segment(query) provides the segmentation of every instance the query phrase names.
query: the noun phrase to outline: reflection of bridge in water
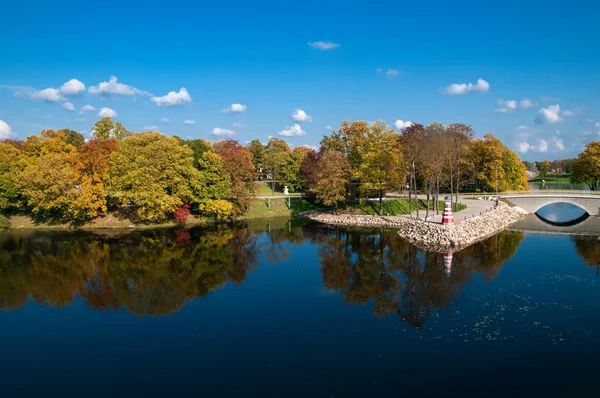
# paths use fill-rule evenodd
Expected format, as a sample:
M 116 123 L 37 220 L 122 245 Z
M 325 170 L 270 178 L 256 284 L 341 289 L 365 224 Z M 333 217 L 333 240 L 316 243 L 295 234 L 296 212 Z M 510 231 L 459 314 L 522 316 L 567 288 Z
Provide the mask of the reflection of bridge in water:
M 595 216 L 583 217 L 579 223 L 558 224 L 552 223 L 544 220 L 535 214 L 531 214 L 524 219 L 514 224 L 509 228 L 510 230 L 531 232 L 554 233 L 574 234 L 585 235 L 600 235 L 600 218 Z

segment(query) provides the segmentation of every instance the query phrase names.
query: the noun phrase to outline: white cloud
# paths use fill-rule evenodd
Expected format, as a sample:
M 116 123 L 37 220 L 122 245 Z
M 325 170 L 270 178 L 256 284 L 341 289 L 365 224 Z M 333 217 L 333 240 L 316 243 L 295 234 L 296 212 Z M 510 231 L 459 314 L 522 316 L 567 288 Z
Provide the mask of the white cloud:
M 522 153 L 527 153 L 531 148 L 530 144 L 526 142 L 520 142 L 518 143 L 517 144 L 517 151 L 521 152 Z
M 244 105 L 237 103 L 233 103 L 235 104 L 231 104 L 230 107 L 226 108 L 221 110 L 221 112 L 226 113 L 242 113 L 247 109 L 246 105 Z
M 388 69 L 386 72 L 386 77 L 391 78 L 393 78 L 399 75 L 400 75 L 401 71 L 399 70 L 392 69 Z
M 159 97 L 151 97 L 151 101 L 158 106 L 180 106 L 191 102 L 192 100 L 190 96 L 185 87 L 181 87 L 179 92 L 171 91 L 167 95 Z
M 151 125 L 153 126 L 147 126 L 143 128 L 143 131 L 145 131 L 158 132 L 159 130 L 158 126 Z
M 537 151 L 543 153 L 547 152 L 548 150 L 548 143 L 546 140 L 542 139 L 538 139 L 538 146 Z
M 69 96 L 76 96 L 82 94 L 85 90 L 85 85 L 80 81 L 76 79 L 71 79 L 63 84 L 60 88 L 60 90 L 64 95 Z
M 160 119 L 160 121 L 166 123 L 170 122 L 170 119 L 166 118 L 165 119 L 164 117 Z
M 596 122 L 595 125 L 596 129 L 600 131 L 600 122 Z
M 536 123 L 541 124 L 545 122 L 551 123 L 555 123 L 563 121 L 563 119 L 560 115 L 560 107 L 557 103 L 557 105 L 549 105 L 548 108 L 543 108 L 539 110 L 539 114 L 536 119 Z
M 302 130 L 301 126 L 298 124 L 294 124 L 294 125 L 285 129 L 284 129 L 278 133 L 281 136 L 285 136 L 289 137 L 296 136 L 302 136 L 306 134 L 306 131 Z
M 383 68 L 378 68 L 375 70 L 379 73 L 383 72 Z
M 406 128 L 407 128 L 413 125 L 414 124 L 410 121 L 396 120 L 395 124 L 394 124 L 396 129 L 400 130 Z
M 194 120 L 184 120 L 184 122 L 183 123 L 187 125 L 195 125 L 196 123 L 196 121 Z
M 516 109 L 517 107 L 517 101 L 513 100 L 506 100 L 500 99 L 496 102 L 503 107 L 496 109 L 495 108 L 495 112 L 506 113 L 510 112 Z
M 226 129 L 224 129 L 217 127 L 212 130 L 210 134 L 213 135 L 217 136 L 224 135 L 234 135 L 236 134 L 235 131 Z
M 333 130 L 332 126 L 330 125 L 326 125 L 325 128 L 327 130 Z
M 66 102 L 62 104 L 62 106 L 63 108 L 68 110 L 69 111 L 73 111 L 75 110 L 75 106 L 70 102 Z
M 86 105 L 82 107 L 80 111 L 80 114 L 83 114 L 85 112 L 91 112 L 96 111 L 96 108 L 94 106 L 88 105 Z
M 335 43 L 327 41 L 318 41 L 316 42 L 308 42 L 307 44 L 312 47 L 315 48 L 322 50 L 331 50 L 340 47 L 340 44 Z
M 244 128 L 246 125 L 242 123 L 237 122 L 233 122 L 235 123 L 232 123 L 232 127 L 235 128 Z
M 114 118 L 112 117 L 117 117 L 117 112 L 110 108 L 104 107 L 102 107 L 99 112 L 97 116 L 100 117 L 109 117 Z
M 567 117 L 576 115 L 576 112 L 568 110 L 565 110 L 563 113 L 564 116 L 568 116 Z
M 528 108 L 535 106 L 536 104 L 532 102 L 532 101 L 527 98 L 525 98 L 520 101 L 520 107 L 525 109 Z
M 0 139 L 4 139 L 9 137 L 12 133 L 12 129 L 11 128 L 5 121 L 1 120 L 0 121 Z
M 111 76 L 108 82 L 101 82 L 96 86 L 92 86 L 87 89 L 90 94 L 108 96 L 112 95 L 124 95 L 128 96 L 139 95 L 150 95 L 149 93 L 140 90 L 132 86 L 118 82 L 118 78 L 114 76 Z
M 29 98 L 35 101 L 52 102 L 59 102 L 64 101 L 65 98 L 61 94 L 60 90 L 52 88 L 47 88 L 42 90 L 33 92 L 29 94 Z
M 554 145 L 555 148 L 559 151 L 563 151 L 566 149 L 564 144 L 563 140 L 558 138 L 555 136 L 551 140 Z
M 465 94 L 471 92 L 485 92 L 489 91 L 490 86 L 488 82 L 482 79 L 478 79 L 476 84 L 468 83 L 469 84 L 464 83 L 460 84 L 452 84 L 446 87 L 443 92 L 450 95 L 454 95 Z
M 292 119 L 298 122 L 312 122 L 312 117 L 311 117 L 304 111 L 301 109 L 297 108 L 291 113 Z

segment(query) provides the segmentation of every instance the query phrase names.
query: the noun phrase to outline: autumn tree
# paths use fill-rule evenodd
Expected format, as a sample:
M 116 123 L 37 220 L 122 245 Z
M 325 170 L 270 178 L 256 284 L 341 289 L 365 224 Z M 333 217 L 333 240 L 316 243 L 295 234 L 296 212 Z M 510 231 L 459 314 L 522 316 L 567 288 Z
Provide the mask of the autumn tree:
M 215 153 L 219 155 L 223 162 L 224 171 L 228 173 L 231 183 L 231 188 L 229 197 L 233 204 L 234 215 L 245 211 L 249 206 L 252 198 L 255 192 L 254 182 L 255 176 L 255 168 L 252 162 L 252 155 L 250 149 L 241 145 L 235 140 L 228 139 L 220 142 L 214 145 Z
M 544 160 L 540 163 L 539 168 L 540 177 L 545 178 L 548 173 L 549 171 L 550 173 L 551 166 L 551 162 L 548 160 Z
M 194 203 L 198 203 L 198 208 L 203 214 L 222 220 L 229 218 L 233 211 L 233 204 L 225 199 L 230 197 L 230 178 L 228 173 L 226 172 L 224 163 L 219 155 L 211 151 L 206 151 L 198 162 L 199 179 L 198 180 L 199 184 L 195 188 L 195 196 Z
M 283 140 L 273 137 L 271 137 L 265 149 L 264 158 L 264 163 L 265 169 L 270 179 L 272 191 L 272 195 L 274 195 L 276 182 L 283 178 L 283 174 L 284 168 L 290 160 L 291 155 L 291 151 L 287 143 Z
M 374 192 L 378 194 L 379 200 L 379 214 L 382 215 L 383 211 L 383 197 L 386 192 L 397 189 L 402 186 L 405 180 L 405 167 L 403 161 L 399 138 L 393 129 L 383 122 L 380 121 L 372 125 L 364 138 L 362 147 L 360 149 L 360 157 L 357 157 L 359 163 L 359 167 L 355 172 L 355 177 L 360 181 L 360 192 L 364 195 Z
M 123 139 L 130 134 L 124 126 L 119 122 L 115 122 L 109 117 L 103 117 L 96 122 L 92 130 L 92 138 L 102 140 L 115 138 L 118 139 Z
M 111 154 L 109 162 L 108 176 L 108 189 L 117 202 L 122 205 L 134 205 L 137 217 L 143 220 L 161 220 L 166 218 L 168 214 L 173 213 L 179 206 L 198 198 L 198 192 L 202 185 L 200 173 L 193 165 L 192 149 L 180 145 L 177 140 L 158 133 L 143 133 L 130 136 L 118 143 L 117 150 Z
M 425 139 L 426 132 L 424 126 L 421 124 L 415 123 L 402 130 L 400 138 L 400 141 L 403 153 L 403 157 L 408 167 L 409 177 L 409 213 L 412 200 L 412 196 L 414 195 L 418 203 L 417 194 L 418 194 L 417 187 L 417 166 L 422 162 L 424 149 L 426 144 Z M 419 216 L 418 205 L 417 206 L 417 219 Z
M 307 153 L 302 162 L 300 166 L 300 169 L 306 182 L 306 186 L 308 190 L 313 190 L 318 180 L 318 174 L 320 166 L 321 157 L 321 153 L 312 150 Z
M 21 204 L 19 191 L 17 185 L 19 175 L 23 169 L 22 158 L 23 155 L 21 151 L 11 145 L 4 143 L 0 143 L 0 211 L 19 208 Z
M 572 173 L 571 182 L 575 184 L 587 184 L 591 190 L 596 191 L 600 190 L 600 141 L 593 141 L 587 143 L 584 151 L 578 155 L 572 167 Z
M 76 150 L 75 146 L 67 142 L 67 136 L 64 131 L 44 130 L 37 136 L 29 136 L 24 144 L 24 162 L 25 166 L 18 178 L 17 186 L 35 217 L 65 217 L 69 215 L 69 206 L 77 195 L 76 185 L 73 172 L 71 168 L 71 159 Z
M 346 157 L 341 153 L 335 150 L 331 150 L 324 153 L 321 157 L 314 190 L 318 200 L 326 206 L 330 206 L 334 205 L 337 207 L 338 203 L 344 201 L 346 190 L 351 174 L 351 167 Z
M 475 180 L 479 189 L 485 192 L 490 192 L 494 191 L 498 181 L 500 191 L 511 190 L 528 190 L 525 167 L 516 154 L 509 149 L 503 146 L 502 142 L 491 133 L 487 133 L 482 139 L 478 139 L 473 141 L 469 157 L 474 169 Z
M 75 180 L 68 157 L 54 153 L 42 156 L 30 162 L 19 176 L 17 185 L 22 195 L 26 198 L 27 204 L 31 209 L 32 213 L 37 217 L 63 217 L 67 215 L 69 211 L 69 207 L 76 195 Z
M 107 199 L 108 193 L 105 182 L 105 175 L 108 170 L 110 156 L 117 149 L 117 141 L 109 139 L 107 140 L 96 140 L 85 143 L 73 157 L 73 170 L 78 194 L 73 202 L 71 203 L 69 212 L 72 218 L 82 220 L 96 217 L 98 213 L 107 211 Z
M 444 142 L 448 167 L 447 171 L 450 184 L 450 193 L 455 192 L 455 202 L 458 202 L 458 194 L 461 186 L 471 180 L 472 174 L 472 170 L 471 165 L 468 161 L 468 156 L 471 142 L 473 138 L 473 132 L 471 127 L 461 123 L 450 124 L 446 128 L 446 138 Z

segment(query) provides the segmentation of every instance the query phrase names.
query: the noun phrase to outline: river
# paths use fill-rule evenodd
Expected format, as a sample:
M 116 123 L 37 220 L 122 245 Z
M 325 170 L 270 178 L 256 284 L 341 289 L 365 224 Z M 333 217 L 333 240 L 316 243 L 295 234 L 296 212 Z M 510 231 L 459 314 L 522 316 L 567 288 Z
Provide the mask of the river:
M 598 396 L 596 367 L 600 353 L 600 244 L 596 238 L 506 231 L 451 256 L 421 251 L 389 231 L 335 228 L 297 221 L 273 220 L 232 227 L 114 233 L 16 231 L 0 233 L 0 370 L 3 396 L 70 396 L 335 397 L 419 396 Z

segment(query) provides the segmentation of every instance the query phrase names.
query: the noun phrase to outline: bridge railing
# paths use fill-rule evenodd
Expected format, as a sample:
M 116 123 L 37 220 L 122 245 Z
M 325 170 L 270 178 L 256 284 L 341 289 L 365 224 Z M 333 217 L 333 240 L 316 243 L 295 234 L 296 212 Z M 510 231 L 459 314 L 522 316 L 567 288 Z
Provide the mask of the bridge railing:
M 555 195 L 559 194 L 567 196 L 572 195 L 600 195 L 600 191 L 582 190 L 552 190 L 539 190 L 517 191 L 506 191 L 498 193 L 500 197 L 505 196 L 530 195 Z M 479 197 L 494 196 L 497 194 L 494 192 L 489 192 L 485 193 L 461 193 L 460 196 L 469 197 Z

